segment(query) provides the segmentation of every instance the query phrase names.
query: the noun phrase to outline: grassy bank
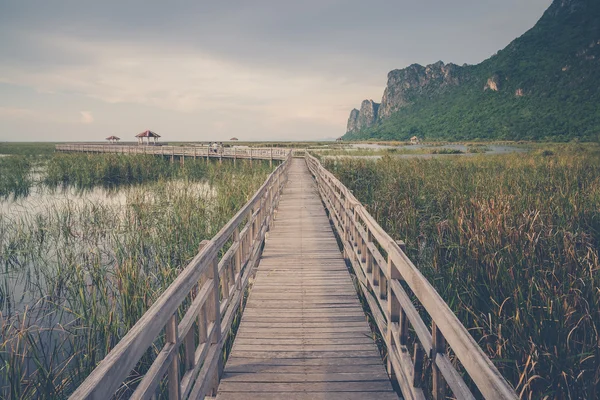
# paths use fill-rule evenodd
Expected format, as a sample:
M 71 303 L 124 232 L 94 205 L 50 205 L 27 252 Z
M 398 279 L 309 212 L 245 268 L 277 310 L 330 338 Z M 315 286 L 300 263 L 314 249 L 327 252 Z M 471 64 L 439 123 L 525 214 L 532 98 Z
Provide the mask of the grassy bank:
M 255 162 L 251 167 L 238 160 L 236 168 L 230 163 L 186 162 L 185 166 L 165 164 L 158 158 L 123 157 L 119 160 L 97 155 L 87 160 L 75 155 L 71 157 L 58 157 L 50 163 L 56 183 L 85 187 L 96 184 L 116 185 L 127 194 L 124 204 L 110 205 L 95 201 L 61 204 L 45 203 L 33 214 L 0 215 L 0 306 L 3 324 L 0 328 L 0 398 L 65 398 L 81 382 L 158 297 L 196 253 L 200 242 L 213 236 L 257 190 L 271 170 L 266 163 Z M 134 386 L 156 355 L 156 348 L 151 348 L 131 375 L 128 384 Z M 146 176 L 148 168 L 154 172 Z
M 598 260 L 600 239 L 600 151 L 597 145 L 542 146 L 528 154 L 442 159 L 397 159 L 390 157 L 377 161 L 343 159 L 324 162 L 353 192 L 391 236 L 406 241 L 409 256 L 435 287 L 506 377 L 523 397 L 596 398 L 600 393 L 600 264 Z

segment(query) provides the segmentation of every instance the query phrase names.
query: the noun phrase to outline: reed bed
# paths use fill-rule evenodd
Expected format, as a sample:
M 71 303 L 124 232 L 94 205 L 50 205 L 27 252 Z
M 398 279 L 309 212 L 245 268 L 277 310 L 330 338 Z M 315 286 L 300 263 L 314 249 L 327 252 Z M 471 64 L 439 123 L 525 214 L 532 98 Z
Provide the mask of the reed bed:
M 58 205 L 51 202 L 33 214 L 0 215 L 0 311 L 0 398 L 65 398 L 72 392 L 136 322 L 194 256 L 201 241 L 212 237 L 256 191 L 271 170 L 267 163 L 254 162 L 252 166 L 242 161 L 217 163 L 187 162 L 183 167 L 151 156 L 147 158 L 61 155 L 50 161 L 48 176 L 57 177 L 45 181 L 63 185 L 79 185 L 83 188 L 99 184 L 117 185 L 136 183 L 127 189 L 125 204 L 108 205 L 94 201 Z M 152 347 L 138 365 L 127 385 L 133 388 L 158 351 Z
M 32 184 L 31 170 L 32 162 L 27 158 L 23 156 L 12 156 L 8 157 L 0 157 L 0 198 L 6 198 L 10 196 L 24 196 L 28 194 Z
M 406 242 L 408 255 L 434 286 L 516 390 L 522 398 L 598 398 L 600 393 L 600 267 L 598 250 L 600 242 L 600 147 L 592 144 L 579 145 L 537 146 L 534 152 L 499 156 L 479 155 L 468 157 L 436 159 L 397 159 L 389 156 L 377 161 L 359 159 L 325 160 L 324 164 L 351 190 L 390 235 Z

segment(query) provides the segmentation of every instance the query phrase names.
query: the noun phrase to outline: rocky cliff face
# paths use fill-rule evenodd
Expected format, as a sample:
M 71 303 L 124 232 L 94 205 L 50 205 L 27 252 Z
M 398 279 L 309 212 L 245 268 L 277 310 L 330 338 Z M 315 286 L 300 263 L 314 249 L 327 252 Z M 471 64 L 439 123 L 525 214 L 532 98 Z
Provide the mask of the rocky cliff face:
M 350 114 L 347 125 L 347 132 L 357 132 L 363 129 L 368 128 L 374 125 L 377 120 L 377 115 L 379 108 L 380 104 L 372 101 L 374 100 L 364 100 L 361 105 L 360 111 L 356 109 L 353 109 Z
M 434 94 L 442 91 L 447 87 L 460 85 L 464 77 L 463 67 L 452 64 L 445 64 L 441 60 L 437 63 L 425 66 L 414 64 L 404 69 L 393 70 L 388 75 L 388 81 L 383 95 L 381 105 L 370 100 L 363 100 L 360 111 L 353 109 L 348 120 L 347 132 L 356 132 L 372 126 L 377 122 L 387 118 L 401 108 L 411 103 L 414 98 L 424 94 Z
M 346 132 L 357 132 L 360 130 L 358 126 L 359 109 L 352 109 L 347 123 L 347 127 Z
M 389 73 L 387 85 L 383 95 L 381 106 L 379 110 L 378 118 L 383 119 L 387 118 L 393 113 L 403 107 L 411 103 L 414 98 L 421 95 L 442 91 L 449 86 L 455 86 L 461 84 L 462 68 L 454 64 L 449 64 L 445 65 L 442 61 L 438 62 L 424 67 L 418 64 L 414 64 L 404 69 L 394 70 Z

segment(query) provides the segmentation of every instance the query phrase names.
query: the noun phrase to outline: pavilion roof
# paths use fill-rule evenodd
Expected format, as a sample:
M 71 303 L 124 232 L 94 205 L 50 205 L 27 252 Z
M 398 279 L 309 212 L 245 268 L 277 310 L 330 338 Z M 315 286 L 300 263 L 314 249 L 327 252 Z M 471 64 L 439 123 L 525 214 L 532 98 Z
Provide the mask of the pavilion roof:
M 152 137 L 153 138 L 157 138 L 162 137 L 156 133 L 149 130 L 147 130 L 135 136 L 138 138 L 148 138 Z
M 120 140 L 120 138 L 113 135 L 108 137 L 107 136 L 106 140 Z

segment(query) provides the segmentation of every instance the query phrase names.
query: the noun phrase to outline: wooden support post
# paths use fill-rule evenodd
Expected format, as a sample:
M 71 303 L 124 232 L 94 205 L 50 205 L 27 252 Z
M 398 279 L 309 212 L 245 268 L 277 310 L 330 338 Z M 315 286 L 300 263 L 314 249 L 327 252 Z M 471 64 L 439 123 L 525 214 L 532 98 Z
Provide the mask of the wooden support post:
M 169 399 L 180 400 L 179 368 L 179 353 L 176 351 L 171 360 L 168 370 L 168 385 Z M 166 342 L 169 343 L 176 344 L 178 334 L 177 329 L 178 327 L 175 313 L 170 319 L 166 327 Z
M 242 254 L 242 248 L 240 240 L 240 234 L 239 227 L 236 227 L 233 233 L 233 242 L 238 244 L 238 248 L 235 254 L 234 263 L 235 272 L 236 278 L 236 288 L 241 291 L 241 276 Z
M 396 346 L 392 336 L 393 336 L 392 328 L 394 323 L 399 323 L 401 316 L 401 309 L 399 301 L 392 289 L 392 285 L 388 282 L 386 290 L 387 292 L 387 310 L 385 310 L 387 321 L 386 342 L 389 352 L 396 351 Z M 390 280 L 399 279 L 400 275 L 392 260 L 389 248 L 388 251 L 387 264 L 388 276 Z M 387 369 L 391 380 L 395 380 L 397 379 L 394 372 L 390 357 L 387 358 Z
M 209 264 L 208 278 L 213 280 L 212 294 L 212 298 L 210 301 L 210 310 L 208 317 L 213 326 L 213 331 L 210 340 L 211 346 L 217 346 L 221 338 L 221 322 L 219 292 L 220 282 L 218 270 L 218 262 L 216 258 Z M 210 391 L 215 396 L 218 384 L 223 368 L 223 360 L 221 355 L 219 354 L 218 363 L 213 383 L 211 386 Z
M 421 388 L 422 384 L 423 363 L 424 353 L 423 349 L 418 342 L 414 342 L 413 361 L 413 387 L 417 388 Z
M 207 309 L 206 305 L 201 308 L 197 320 L 199 331 L 199 344 L 201 345 L 207 342 L 207 337 L 208 326 L 207 313 Z M 203 286 L 207 279 L 206 274 L 203 274 L 200 278 L 198 285 L 199 291 Z M 210 242 L 207 240 L 203 240 L 199 246 L 199 252 Z
M 445 353 L 445 340 L 442 334 L 437 327 L 434 320 L 432 323 L 432 348 L 430 358 L 432 365 L 433 389 L 433 398 L 436 400 L 440 400 L 445 398 L 446 386 L 441 372 L 437 366 L 436 361 L 437 355 Z
M 404 241 L 402 240 L 396 240 L 396 244 L 399 246 L 402 251 L 402 252 L 406 253 L 406 245 Z

